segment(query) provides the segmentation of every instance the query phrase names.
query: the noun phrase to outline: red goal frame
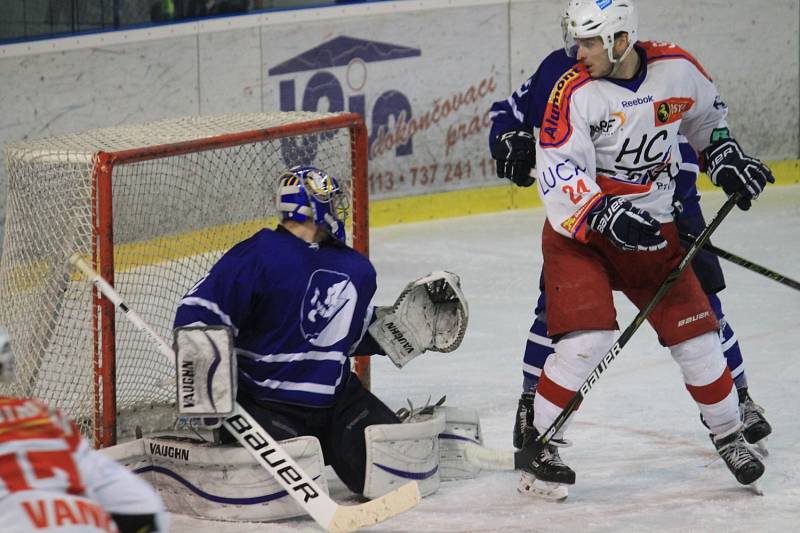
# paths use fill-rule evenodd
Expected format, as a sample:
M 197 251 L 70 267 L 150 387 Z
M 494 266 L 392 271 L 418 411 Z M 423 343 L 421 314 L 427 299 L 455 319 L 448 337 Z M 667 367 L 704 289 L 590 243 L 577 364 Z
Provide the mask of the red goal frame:
M 113 286 L 114 282 L 114 239 L 112 186 L 114 169 L 120 165 L 239 145 L 346 128 L 350 130 L 352 181 L 351 192 L 353 248 L 365 255 L 369 256 L 367 154 L 368 140 L 366 125 L 361 115 L 354 113 L 341 113 L 328 117 L 309 120 L 263 129 L 222 135 L 190 141 L 114 152 L 98 152 L 93 165 L 91 182 L 92 192 L 92 257 L 94 269 Z M 96 446 L 103 447 L 115 444 L 117 439 L 115 306 L 93 286 L 93 318 L 95 441 Z M 370 361 L 368 356 L 356 356 L 355 371 L 368 389 L 370 385 Z

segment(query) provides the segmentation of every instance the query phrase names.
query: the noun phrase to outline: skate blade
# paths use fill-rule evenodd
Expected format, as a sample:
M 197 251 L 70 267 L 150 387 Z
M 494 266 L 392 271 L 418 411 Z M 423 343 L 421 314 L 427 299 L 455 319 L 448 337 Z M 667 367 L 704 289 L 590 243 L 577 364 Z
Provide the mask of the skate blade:
M 756 452 L 760 459 L 764 459 L 769 455 L 769 451 L 767 446 L 768 438 L 769 437 L 765 437 L 755 443 L 750 445 L 752 450 Z
M 764 493 L 759 482 L 758 481 L 754 481 L 754 482 L 746 486 L 749 490 L 755 494 L 755 495 L 762 496 L 764 495 Z
M 563 484 L 543 481 L 538 479 L 528 472 L 522 472 L 517 491 L 523 494 L 536 496 L 549 501 L 564 501 L 568 496 L 568 489 L 567 485 Z

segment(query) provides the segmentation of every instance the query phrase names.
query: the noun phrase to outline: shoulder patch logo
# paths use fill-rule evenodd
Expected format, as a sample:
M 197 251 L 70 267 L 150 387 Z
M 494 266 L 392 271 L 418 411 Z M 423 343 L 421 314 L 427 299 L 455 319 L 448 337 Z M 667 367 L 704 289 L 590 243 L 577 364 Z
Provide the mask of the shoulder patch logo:
M 577 65 L 562 75 L 553 88 L 546 106 L 540 131 L 540 146 L 545 147 L 558 147 L 565 143 L 571 135 L 572 131 L 569 115 L 569 102 L 573 92 L 578 88 L 592 80 L 587 71 L 581 65 Z
M 357 301 L 357 292 L 349 277 L 345 274 L 333 271 L 320 269 L 313 272 L 309 279 L 301 310 L 301 330 L 305 339 L 314 346 L 323 347 L 330 347 L 346 337 L 349 332 Z
M 655 122 L 655 126 L 661 126 L 675 122 L 681 119 L 684 113 L 688 111 L 694 105 L 694 100 L 690 98 L 673 97 L 668 99 L 654 102 Z

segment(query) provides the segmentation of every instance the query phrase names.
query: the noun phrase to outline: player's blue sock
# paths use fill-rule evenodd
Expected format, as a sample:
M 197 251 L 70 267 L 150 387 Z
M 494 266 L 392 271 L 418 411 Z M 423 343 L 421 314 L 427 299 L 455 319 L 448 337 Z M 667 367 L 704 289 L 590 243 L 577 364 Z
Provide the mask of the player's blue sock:
M 720 327 L 719 335 L 725 357 L 730 371 L 737 389 L 747 387 L 747 381 L 743 359 L 736 334 L 728 323 L 722 310 L 721 302 L 717 296 L 713 295 L 708 295 L 709 301 L 719 321 Z
M 542 369 L 549 355 L 553 353 L 554 349 L 550 340 L 547 336 L 547 326 L 545 320 L 545 315 L 543 314 L 537 316 L 531 327 L 526 346 L 523 362 L 523 392 L 532 390 L 537 386 Z

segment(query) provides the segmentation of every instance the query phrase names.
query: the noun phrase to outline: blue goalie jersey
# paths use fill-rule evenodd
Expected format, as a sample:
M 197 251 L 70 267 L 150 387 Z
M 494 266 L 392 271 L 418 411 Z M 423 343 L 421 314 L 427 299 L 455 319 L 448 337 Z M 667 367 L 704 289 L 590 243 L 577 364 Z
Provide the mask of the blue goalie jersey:
M 349 357 L 364 336 L 373 310 L 371 302 L 376 290 L 376 271 L 368 259 L 345 245 L 335 242 L 311 245 L 280 227 L 276 231 L 264 229 L 230 249 L 200 281 L 193 286 L 179 302 L 174 327 L 200 324 L 229 326 L 233 332 L 238 365 L 240 391 L 257 400 L 277 401 L 314 407 L 327 407 L 333 404 L 336 395 L 345 385 L 350 373 Z

